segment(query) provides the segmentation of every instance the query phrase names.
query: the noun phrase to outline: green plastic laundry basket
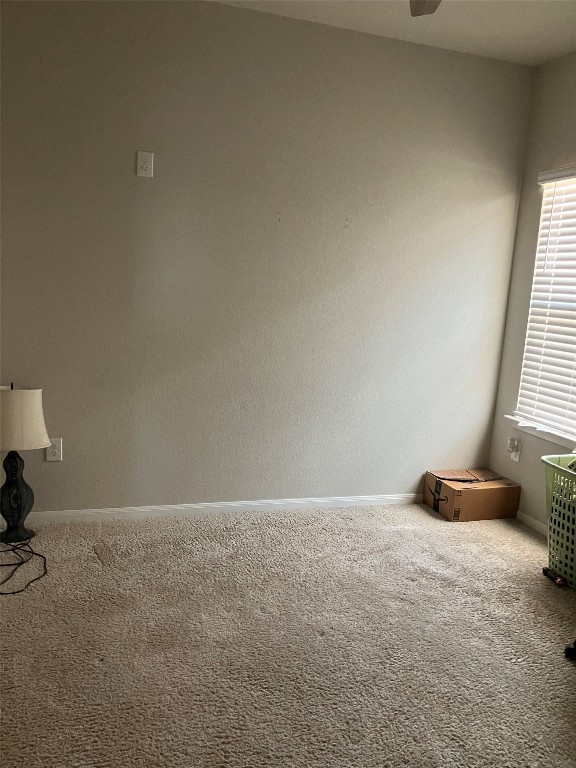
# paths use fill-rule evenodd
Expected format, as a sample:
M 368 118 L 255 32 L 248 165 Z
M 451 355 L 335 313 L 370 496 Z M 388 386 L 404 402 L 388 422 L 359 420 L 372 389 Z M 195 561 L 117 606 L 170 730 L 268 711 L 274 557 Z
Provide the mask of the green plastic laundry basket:
M 565 455 L 543 456 L 542 460 L 545 465 L 546 479 L 546 502 L 549 515 L 548 534 L 549 568 L 558 576 L 562 577 L 571 588 L 576 588 L 576 471 L 568 468 L 569 464 L 574 464 L 576 458 L 574 454 Z

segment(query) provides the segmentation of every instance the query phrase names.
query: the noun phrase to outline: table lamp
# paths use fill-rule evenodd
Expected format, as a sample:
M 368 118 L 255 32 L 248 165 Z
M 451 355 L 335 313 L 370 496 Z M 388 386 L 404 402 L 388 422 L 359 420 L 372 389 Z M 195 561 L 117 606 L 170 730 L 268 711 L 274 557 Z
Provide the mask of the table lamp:
M 6 480 L 0 491 L 0 512 L 8 527 L 0 533 L 0 542 L 12 543 L 25 541 L 35 536 L 35 532 L 24 527 L 24 522 L 32 508 L 34 500 L 33 491 L 23 478 L 24 462 L 18 451 L 30 450 L 48 447 L 50 442 L 45 425 L 42 404 L 42 389 L 17 389 L 2 387 L 0 391 L 0 451 L 8 451 L 3 463 L 6 474 Z

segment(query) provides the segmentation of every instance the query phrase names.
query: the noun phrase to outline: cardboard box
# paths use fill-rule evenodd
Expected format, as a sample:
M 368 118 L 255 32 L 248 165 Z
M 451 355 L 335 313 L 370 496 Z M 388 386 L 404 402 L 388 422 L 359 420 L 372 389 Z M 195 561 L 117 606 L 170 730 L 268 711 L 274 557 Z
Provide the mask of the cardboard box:
M 519 485 L 487 469 L 471 469 L 467 470 L 441 470 L 429 471 L 425 474 L 423 501 L 449 521 L 468 521 L 515 517 L 519 506 L 520 490 Z

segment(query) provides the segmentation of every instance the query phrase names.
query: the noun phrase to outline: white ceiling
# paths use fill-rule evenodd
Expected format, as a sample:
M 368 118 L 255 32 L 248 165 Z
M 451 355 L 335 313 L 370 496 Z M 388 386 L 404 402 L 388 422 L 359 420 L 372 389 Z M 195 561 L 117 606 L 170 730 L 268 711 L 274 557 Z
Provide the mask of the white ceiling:
M 251 9 L 446 49 L 490 57 L 523 64 L 536 65 L 576 50 L 576 0 L 444 0 L 434 15 L 416 18 L 410 17 L 409 0 L 224 0 L 228 4 Z

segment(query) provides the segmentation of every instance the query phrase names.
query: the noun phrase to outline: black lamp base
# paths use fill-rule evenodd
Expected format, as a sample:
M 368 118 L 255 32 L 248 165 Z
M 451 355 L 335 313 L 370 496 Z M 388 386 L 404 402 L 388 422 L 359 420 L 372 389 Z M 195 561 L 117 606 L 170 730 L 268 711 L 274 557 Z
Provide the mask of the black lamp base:
M 11 543 L 21 543 L 27 541 L 36 536 L 36 532 L 30 529 L 22 527 L 10 528 L 0 532 L 0 542 L 8 544 Z
M 32 508 L 34 501 L 34 495 L 32 489 L 23 479 L 24 461 L 17 451 L 9 451 L 5 458 L 3 464 L 6 474 L 6 480 L 0 491 L 0 512 L 8 527 L 0 533 L 0 541 L 4 543 L 16 543 L 26 541 L 35 536 L 35 532 L 24 527 L 24 522 Z

